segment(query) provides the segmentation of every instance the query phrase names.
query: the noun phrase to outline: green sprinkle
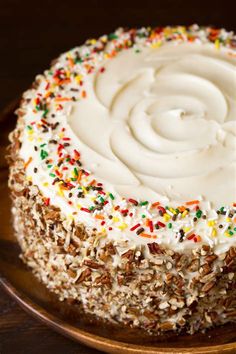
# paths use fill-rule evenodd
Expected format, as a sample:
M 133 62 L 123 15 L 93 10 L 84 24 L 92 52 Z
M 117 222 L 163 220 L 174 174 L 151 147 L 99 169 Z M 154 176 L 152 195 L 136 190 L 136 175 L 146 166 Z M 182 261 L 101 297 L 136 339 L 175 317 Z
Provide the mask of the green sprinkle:
M 52 173 L 48 174 L 52 177 L 56 177 L 56 175 Z
M 71 178 L 71 181 L 77 181 L 77 178 Z
M 48 167 L 46 168 L 50 168 L 54 165 L 50 164 L 46 166 Z
M 27 125 L 27 129 L 30 130 L 32 130 L 32 127 L 29 125 Z
M 143 214 L 142 217 L 143 218 L 145 218 L 147 216 Z
M 234 231 L 236 231 L 236 227 L 235 226 Z
M 47 145 L 46 144 L 46 143 L 40 145 L 41 148 Z
M 78 176 L 78 172 L 76 168 L 74 168 L 74 173 L 77 177 Z
M 76 64 L 81 63 L 84 61 L 80 58 L 76 58 L 75 61 Z
M 111 192 L 109 195 L 112 200 L 116 199 L 115 198 L 113 194 Z
M 114 33 L 112 33 L 108 35 L 108 39 L 111 40 L 117 39 L 119 37 Z
M 228 233 L 232 236 L 234 233 L 232 231 L 228 231 Z
M 202 214 L 202 211 L 200 210 L 199 209 L 196 213 L 196 217 L 199 218 L 201 218 Z
M 172 227 L 172 223 L 168 223 L 168 228 L 171 229 Z
M 40 153 L 40 156 L 43 161 L 48 155 L 47 151 L 46 151 L 42 149 Z
M 106 202 L 105 201 L 103 197 L 100 197 L 100 202 L 102 203 Z
M 49 111 L 50 110 L 46 109 L 43 114 L 44 119 L 45 118 L 47 114 Z
M 140 53 L 142 51 L 140 49 L 136 49 L 135 52 L 136 53 Z
M 140 206 L 144 206 L 148 204 L 148 201 L 142 201 L 144 202 L 140 202 Z

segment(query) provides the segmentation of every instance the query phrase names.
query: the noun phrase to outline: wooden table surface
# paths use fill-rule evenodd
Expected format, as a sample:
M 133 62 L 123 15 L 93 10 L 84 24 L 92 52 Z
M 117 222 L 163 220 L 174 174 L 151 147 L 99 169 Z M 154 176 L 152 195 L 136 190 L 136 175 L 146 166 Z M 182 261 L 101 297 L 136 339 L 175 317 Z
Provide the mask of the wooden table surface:
M 90 0 L 89 2 L 79 1 L 39 0 L 35 1 L 29 0 L 1 0 L 0 7 L 0 109 L 21 94 L 32 82 L 36 74 L 41 72 L 48 67 L 50 61 L 60 53 L 76 45 L 80 44 L 88 37 L 95 37 L 104 33 L 112 32 L 116 27 L 123 26 L 161 25 L 172 24 L 185 24 L 198 23 L 203 25 L 212 24 L 232 30 L 236 30 L 236 26 L 234 6 L 234 0 L 206 0 L 176 0 L 154 1 L 146 0 L 142 3 L 138 1 L 126 1 L 122 2 Z M 0 354 L 31 354 L 64 353 L 68 354 L 99 353 L 95 350 L 87 348 L 61 336 L 29 316 L 12 300 L 0 288 Z

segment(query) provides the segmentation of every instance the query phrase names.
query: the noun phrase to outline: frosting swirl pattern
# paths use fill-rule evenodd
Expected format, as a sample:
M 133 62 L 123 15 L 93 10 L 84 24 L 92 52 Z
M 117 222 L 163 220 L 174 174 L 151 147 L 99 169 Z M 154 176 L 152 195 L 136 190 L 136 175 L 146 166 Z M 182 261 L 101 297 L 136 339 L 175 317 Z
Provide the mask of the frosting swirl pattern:
M 71 128 L 78 137 L 77 143 L 83 155 L 85 164 L 93 173 L 112 184 L 118 192 L 125 196 L 131 196 L 143 199 L 181 201 L 197 198 L 211 201 L 215 207 L 228 204 L 236 198 L 236 187 L 235 183 L 236 171 L 236 60 L 228 55 L 223 48 L 220 52 L 211 44 L 168 43 L 159 48 L 144 47 L 138 54 L 132 48 L 121 52 L 112 60 L 101 63 L 104 72 L 97 71 L 88 77 L 87 86 L 88 98 L 77 103 L 68 119 Z

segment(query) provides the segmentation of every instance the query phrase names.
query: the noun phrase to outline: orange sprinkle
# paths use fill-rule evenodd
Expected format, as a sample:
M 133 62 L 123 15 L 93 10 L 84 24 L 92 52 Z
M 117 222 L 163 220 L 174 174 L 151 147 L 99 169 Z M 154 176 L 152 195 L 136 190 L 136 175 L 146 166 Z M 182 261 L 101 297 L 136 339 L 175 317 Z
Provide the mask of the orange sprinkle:
M 80 170 L 78 174 L 77 180 L 80 181 L 82 176 L 82 170 Z
M 24 167 L 24 169 L 26 169 L 32 161 L 32 157 L 28 157 L 30 158 L 25 162 Z
M 104 216 L 100 215 L 102 214 L 99 214 L 95 215 L 96 220 L 97 219 L 104 220 L 105 219 Z
M 88 184 L 91 186 L 93 186 L 95 184 L 96 180 L 94 179 Z
M 150 221 L 147 217 L 146 220 L 145 225 L 148 226 L 149 226 Z
M 55 79 L 54 77 L 54 79 L 58 85 L 62 85 L 70 82 L 71 80 L 69 78 L 65 79 L 62 79 L 62 80 L 56 77 Z
M 150 234 L 145 233 L 141 233 L 139 236 L 146 238 L 154 238 L 154 239 L 158 236 L 154 235 L 154 236 Z
M 160 205 L 160 202 L 156 202 L 152 204 L 151 207 L 154 208 Z
M 199 242 L 203 241 L 202 240 L 201 236 L 199 235 L 196 236 L 196 241 Z
M 82 93 L 82 97 L 85 98 L 87 97 L 87 94 L 85 90 L 83 90 Z
M 74 62 L 72 58 L 68 58 L 69 64 L 72 68 L 74 66 Z
M 49 91 L 43 96 L 46 98 L 47 98 L 51 95 L 51 91 Z
M 189 205 L 199 204 L 199 200 L 191 200 L 193 201 L 189 201 L 184 204 Z
M 178 208 L 180 212 L 183 212 L 187 209 L 183 206 L 179 206 Z
M 71 101 L 71 99 L 67 97 L 58 97 L 54 99 L 56 100 L 54 101 L 58 102 Z

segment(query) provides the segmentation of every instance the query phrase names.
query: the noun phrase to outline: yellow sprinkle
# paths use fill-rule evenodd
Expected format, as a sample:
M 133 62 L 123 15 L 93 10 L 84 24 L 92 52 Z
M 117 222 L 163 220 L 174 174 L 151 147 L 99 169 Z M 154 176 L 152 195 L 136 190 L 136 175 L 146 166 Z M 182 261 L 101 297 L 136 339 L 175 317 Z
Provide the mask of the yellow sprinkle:
M 186 209 L 182 214 L 182 218 L 184 218 L 188 213 L 188 211 Z
M 79 75 L 75 76 L 75 79 L 77 83 L 81 83 L 80 82 L 82 79 L 82 75 Z
M 127 224 L 124 223 L 119 226 L 117 227 L 121 230 L 123 230 L 127 228 Z
M 27 181 L 32 181 L 32 176 L 27 176 Z
M 66 217 L 70 220 L 74 220 L 74 216 L 71 214 L 70 214 Z
M 95 39 L 91 39 L 90 38 L 89 43 L 93 45 L 96 44 L 97 40 Z
M 217 234 L 217 232 L 215 228 L 213 228 L 211 234 L 212 237 L 215 237 Z
M 163 217 L 166 222 L 170 220 L 170 218 L 171 218 L 169 214 L 165 213 L 163 216 Z
M 231 220 L 228 216 L 226 219 L 227 222 L 231 222 Z
M 43 185 L 44 186 L 46 187 L 50 184 L 48 182 L 44 182 Z
M 57 185 L 57 191 L 58 195 L 63 196 L 64 196 L 64 194 L 61 188 L 60 189 L 60 184 L 63 182 L 60 181 Z
M 186 234 L 191 228 L 189 227 L 184 227 L 183 229 Z
M 216 222 L 213 220 L 209 221 L 208 221 L 207 225 L 210 227 L 213 227 L 214 226 Z
M 64 137 L 64 133 L 62 131 L 60 134 L 59 132 L 59 137 L 62 138 Z
M 161 43 L 163 42 L 160 41 L 152 43 L 151 47 L 154 48 L 152 49 L 158 48 L 163 44 Z
M 87 194 L 88 192 L 85 187 L 81 186 L 83 187 L 81 187 L 84 193 Z
M 28 141 L 33 141 L 34 139 L 32 136 L 28 138 Z
M 169 209 L 173 214 L 177 214 L 175 210 L 173 208 L 169 208 Z
M 38 142 L 41 142 L 42 140 L 42 138 L 38 138 Z
M 216 39 L 215 42 L 215 48 L 218 49 L 220 48 L 220 43 L 219 39 Z
M 225 232 L 224 235 L 228 237 L 232 236 L 227 232 Z
M 106 234 L 106 230 L 103 226 L 103 228 L 101 228 L 101 232 L 104 234 Z
M 113 217 L 112 220 L 115 222 L 117 222 L 121 220 L 117 217 Z
M 32 130 L 28 130 L 28 135 L 30 135 L 34 134 L 34 131 Z
M 81 208 L 81 204 L 77 204 L 77 208 L 80 209 Z

